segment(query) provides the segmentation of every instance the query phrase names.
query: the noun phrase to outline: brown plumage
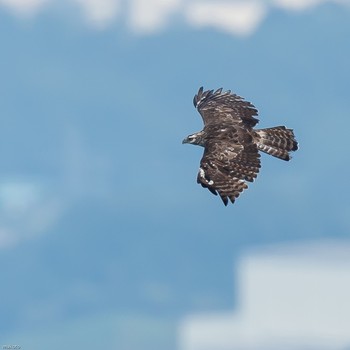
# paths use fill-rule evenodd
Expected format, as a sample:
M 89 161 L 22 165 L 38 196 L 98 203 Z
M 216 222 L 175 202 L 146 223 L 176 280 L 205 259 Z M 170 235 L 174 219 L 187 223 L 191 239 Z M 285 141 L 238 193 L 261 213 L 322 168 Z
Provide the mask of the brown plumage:
M 204 122 L 204 130 L 188 136 L 183 142 L 198 145 L 205 148 L 196 181 L 216 195 L 219 194 L 226 206 L 229 200 L 233 203 L 243 190 L 247 188 L 247 182 L 253 182 L 257 175 L 261 166 L 259 150 L 286 161 L 290 160 L 290 152 L 298 149 L 298 144 L 294 137 L 293 130 L 282 126 L 263 129 L 252 129 L 260 121 L 255 117 L 259 113 L 252 104 L 230 91 L 223 92 L 222 89 L 204 91 L 202 86 L 194 97 L 193 103 L 201 115 Z

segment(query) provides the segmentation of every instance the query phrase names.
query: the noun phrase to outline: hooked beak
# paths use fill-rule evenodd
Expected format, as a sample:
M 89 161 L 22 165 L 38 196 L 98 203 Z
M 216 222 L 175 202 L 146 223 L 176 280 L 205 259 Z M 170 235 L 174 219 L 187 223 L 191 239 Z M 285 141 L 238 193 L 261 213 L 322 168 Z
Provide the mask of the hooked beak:
M 182 144 L 184 144 L 188 143 L 188 138 L 186 137 L 182 142 Z

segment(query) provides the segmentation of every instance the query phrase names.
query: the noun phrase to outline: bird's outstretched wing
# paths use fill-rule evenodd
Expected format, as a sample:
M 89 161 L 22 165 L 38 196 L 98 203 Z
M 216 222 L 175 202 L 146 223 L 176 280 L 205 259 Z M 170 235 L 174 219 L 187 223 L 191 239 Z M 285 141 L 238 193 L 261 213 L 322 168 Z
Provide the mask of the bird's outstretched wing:
M 257 147 L 254 143 L 242 144 L 228 144 L 225 140 L 221 141 L 216 139 L 209 143 L 205 149 L 203 157 L 201 160 L 199 172 L 196 181 L 204 187 L 209 189 L 215 195 L 219 194 L 225 205 L 227 205 L 229 200 L 233 203 L 243 190 L 248 187 L 247 182 L 252 182 L 256 177 L 260 168 L 260 156 Z
M 215 123 L 221 123 L 242 124 L 250 128 L 255 126 L 259 120 L 253 117 L 258 115 L 258 112 L 254 106 L 250 102 L 246 101 L 241 97 L 230 92 L 230 90 L 223 92 L 221 88 L 215 91 L 211 90 L 204 91 L 202 86 L 194 97 L 193 101 L 194 105 L 202 116 L 205 126 Z

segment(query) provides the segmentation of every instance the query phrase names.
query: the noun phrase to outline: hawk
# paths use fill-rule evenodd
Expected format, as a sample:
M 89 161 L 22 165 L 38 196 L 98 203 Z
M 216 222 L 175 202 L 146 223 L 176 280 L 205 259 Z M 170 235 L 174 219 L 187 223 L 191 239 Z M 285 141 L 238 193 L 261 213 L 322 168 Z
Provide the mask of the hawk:
M 253 182 L 257 175 L 261 166 L 259 150 L 280 159 L 287 161 L 291 160 L 290 152 L 298 150 L 298 144 L 294 136 L 293 130 L 283 126 L 261 129 L 253 129 L 259 121 L 256 117 L 258 112 L 254 105 L 229 90 L 225 92 L 221 89 L 204 91 L 202 86 L 192 101 L 199 112 L 204 122 L 204 127 L 202 131 L 192 134 L 185 138 L 182 142 L 204 147 L 204 153 L 200 163 L 197 181 L 202 187 L 206 188 L 215 195 L 219 194 L 226 207 L 230 199 L 233 204 L 242 191 L 248 188 L 247 182 Z

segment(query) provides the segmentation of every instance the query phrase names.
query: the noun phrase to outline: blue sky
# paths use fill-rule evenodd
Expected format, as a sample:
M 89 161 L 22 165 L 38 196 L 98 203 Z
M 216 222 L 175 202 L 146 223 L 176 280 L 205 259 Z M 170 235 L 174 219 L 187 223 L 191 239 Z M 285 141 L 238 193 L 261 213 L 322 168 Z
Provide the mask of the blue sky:
M 1 321 L 5 342 L 28 348 L 60 348 L 64 342 L 88 349 L 102 340 L 118 349 L 176 349 L 176 325 L 187 313 L 204 310 L 224 309 L 233 304 L 232 264 L 246 247 L 272 242 L 349 236 L 350 223 L 346 181 L 350 172 L 347 152 L 348 142 L 349 58 L 350 10 L 347 1 L 249 1 L 245 2 L 183 1 L 132 1 L 4 1 L 0 1 L 0 39 L 2 43 L 0 97 L 1 126 L 0 137 L 2 168 L 0 175 L 0 251 L 3 301 L 0 305 Z M 185 136 L 202 128 L 202 122 L 191 101 L 200 85 L 209 88 L 225 87 L 243 96 L 258 108 L 261 128 L 282 124 L 294 129 L 301 147 L 289 164 L 263 155 L 263 167 L 258 178 L 233 206 L 225 208 L 219 199 L 195 183 L 202 148 L 180 144 Z M 57 332 L 62 334 L 61 343 L 56 339 Z

